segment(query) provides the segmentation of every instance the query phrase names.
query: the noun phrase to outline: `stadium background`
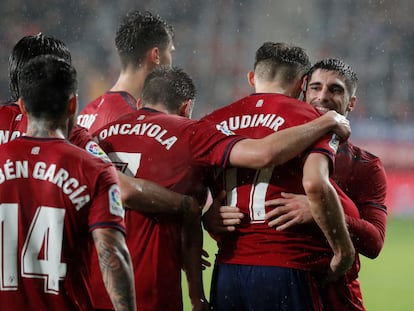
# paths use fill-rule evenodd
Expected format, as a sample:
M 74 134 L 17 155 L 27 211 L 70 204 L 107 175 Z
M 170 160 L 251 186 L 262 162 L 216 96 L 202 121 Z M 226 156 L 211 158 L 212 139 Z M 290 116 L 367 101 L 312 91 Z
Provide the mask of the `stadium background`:
M 79 95 L 82 106 L 113 85 L 117 77 L 119 65 L 113 42 L 116 28 L 121 16 L 131 9 L 150 10 L 159 14 L 175 27 L 175 47 L 174 64 L 186 70 L 194 79 L 198 89 L 198 95 L 193 117 L 197 118 L 252 91 L 247 85 L 246 72 L 251 69 L 255 50 L 265 41 L 281 41 L 293 43 L 306 48 L 313 62 L 325 57 L 339 57 L 351 64 L 359 76 L 358 103 L 356 109 L 350 116 L 353 132 L 350 140 L 381 157 L 387 170 L 389 188 L 387 202 L 391 219 L 414 219 L 414 30 L 414 21 L 411 16 L 414 11 L 414 2 L 410 0 L 290 0 L 286 1 L 220 0 L 157 0 L 138 1 L 126 0 L 47 0 L 41 1 L 16 0 L 0 2 L 0 93 L 3 101 L 9 97 L 7 72 L 8 56 L 13 46 L 20 37 L 40 32 L 60 38 L 69 46 L 80 81 Z M 413 228 L 413 220 L 405 228 Z M 395 230 L 401 235 L 409 232 Z M 410 274 L 408 280 L 414 277 L 411 268 Z M 390 241 L 397 241 L 398 237 L 394 236 Z M 377 261 L 381 262 L 383 254 Z

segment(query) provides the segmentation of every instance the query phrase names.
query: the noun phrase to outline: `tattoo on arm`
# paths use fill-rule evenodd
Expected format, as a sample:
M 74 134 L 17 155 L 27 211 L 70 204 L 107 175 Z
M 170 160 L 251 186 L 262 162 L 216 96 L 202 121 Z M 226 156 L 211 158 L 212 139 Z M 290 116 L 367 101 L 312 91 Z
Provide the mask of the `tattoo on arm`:
M 135 310 L 136 307 L 135 298 L 134 277 L 130 255 L 125 243 L 124 236 L 117 230 L 106 228 L 100 228 L 94 230 L 92 233 L 99 260 L 101 270 L 104 283 L 112 302 L 115 310 Z

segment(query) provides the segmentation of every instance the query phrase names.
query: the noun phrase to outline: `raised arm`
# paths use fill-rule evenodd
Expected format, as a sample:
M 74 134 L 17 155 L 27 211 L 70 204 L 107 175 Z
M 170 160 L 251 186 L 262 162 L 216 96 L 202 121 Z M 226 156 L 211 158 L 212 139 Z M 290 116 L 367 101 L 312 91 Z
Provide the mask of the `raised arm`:
M 259 169 L 264 167 L 281 165 L 299 154 L 305 150 L 328 132 L 332 131 L 342 138 L 347 138 L 350 134 L 349 121 L 343 116 L 334 111 L 330 111 L 322 116 L 312 121 L 305 124 L 285 129 L 267 136 L 261 139 L 245 139 L 240 141 L 235 144 L 230 154 L 230 164 L 234 166 L 241 166 L 255 169 Z
M 329 180 L 329 163 L 328 159 L 325 155 L 317 153 L 312 153 L 306 158 L 303 170 L 303 186 L 309 201 L 311 213 L 313 218 L 320 228 L 325 236 L 334 253 L 330 266 L 331 270 L 328 275 L 328 279 L 333 280 L 344 274 L 351 266 L 355 257 L 355 251 L 348 231 L 346 225 L 343 209 L 336 192 Z
M 116 230 L 108 228 L 100 228 L 93 230 L 92 235 L 97 252 L 103 279 L 106 288 L 115 310 L 136 310 L 135 288 L 134 283 L 134 277 L 130 255 L 123 236 L 122 233 Z

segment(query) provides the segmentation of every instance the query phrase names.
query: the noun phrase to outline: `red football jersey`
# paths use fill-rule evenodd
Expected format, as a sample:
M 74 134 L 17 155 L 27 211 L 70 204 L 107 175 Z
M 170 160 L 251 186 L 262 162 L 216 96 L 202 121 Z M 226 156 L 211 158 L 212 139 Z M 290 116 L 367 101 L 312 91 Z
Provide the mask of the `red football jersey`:
M 0 216 L 3 230 L 0 231 L 1 244 L 0 305 L 5 306 L 10 310 L 93 310 L 88 283 L 88 264 L 93 243 L 90 232 L 96 228 L 108 227 L 124 232 L 123 211 L 117 179 L 116 172 L 112 165 L 104 162 L 62 139 L 21 137 L 0 146 Z
M 88 129 L 90 133 L 94 133 L 100 128 L 126 114 L 133 112 L 137 110 L 137 101 L 133 96 L 126 92 L 111 92 L 109 91 L 86 105 L 78 115 L 77 122 L 79 125 Z
M 348 141 L 340 146 L 337 153 L 335 170 L 333 178 L 356 205 L 362 218 L 360 219 L 347 217 L 348 228 L 351 234 L 358 236 L 358 239 L 354 239 L 354 244 L 358 252 L 363 253 L 372 258 L 378 253 L 378 245 L 383 245 L 385 235 L 387 211 L 385 204 L 385 200 L 387 187 L 387 183 L 385 171 L 380 159 L 376 156 L 354 145 Z M 358 255 L 352 267 L 345 276 L 341 278 L 333 284 L 329 284 L 324 289 L 326 303 L 325 304 L 327 311 L 332 310 L 365 310 L 362 300 L 362 296 L 359 282 L 357 278 L 361 266 Z
M 27 129 L 27 117 L 21 113 L 19 106 L 16 104 L 11 102 L 6 104 L 0 105 L 0 145 L 8 142 L 16 138 L 25 134 Z M 86 128 L 84 128 L 78 125 L 74 125 L 69 137 L 69 141 L 73 144 L 83 149 L 106 162 L 110 162 L 110 160 L 99 146 L 93 139 L 93 138 Z
M 242 223 L 235 232 L 225 234 L 218 238 L 219 253 L 218 260 L 225 263 L 278 266 L 307 270 L 325 269 L 330 259 L 331 251 L 320 229 L 315 225 L 302 226 L 282 231 L 277 231 L 273 228 L 269 228 L 264 218 L 267 210 L 264 205 L 264 201 L 280 197 L 281 192 L 304 194 L 304 190 L 302 186 L 303 166 L 306 154 L 315 152 L 324 154 L 333 162 L 338 142 L 332 133 L 310 147 L 305 154 L 299 156 L 280 166 L 258 170 L 234 168 L 225 170 L 217 176 L 215 184 L 217 190 L 226 189 L 227 193 L 227 205 L 238 206 L 245 215 Z M 226 125 L 231 131 L 254 138 L 260 138 L 283 129 L 308 122 L 320 116 L 317 110 L 301 101 L 279 94 L 252 94 L 205 117 L 206 119 Z M 356 217 L 357 212 L 349 198 L 348 203 L 354 210 Z
M 115 164 L 125 173 L 129 175 L 150 180 L 179 193 L 191 194 L 195 192 L 200 181 L 200 175 L 199 166 L 214 165 L 225 166 L 232 146 L 242 137 L 232 135 L 227 131 L 216 124 L 205 121 L 196 121 L 174 115 L 167 114 L 144 108 L 128 116 L 110 124 L 99 130 L 96 134 L 101 146 Z M 136 282 L 136 293 L 138 310 L 181 310 L 182 306 L 181 287 L 180 231 L 181 225 L 180 217 L 169 215 L 154 214 L 146 215 L 130 210 L 126 210 L 127 242 L 133 262 Z M 95 307 L 100 308 L 108 307 L 103 299 L 106 295 L 103 291 L 98 294 Z
M 23 116 L 18 105 L 14 103 L 10 102 L 5 104 L 0 105 L 0 145 L 8 142 L 24 134 L 26 130 L 27 124 L 27 120 Z

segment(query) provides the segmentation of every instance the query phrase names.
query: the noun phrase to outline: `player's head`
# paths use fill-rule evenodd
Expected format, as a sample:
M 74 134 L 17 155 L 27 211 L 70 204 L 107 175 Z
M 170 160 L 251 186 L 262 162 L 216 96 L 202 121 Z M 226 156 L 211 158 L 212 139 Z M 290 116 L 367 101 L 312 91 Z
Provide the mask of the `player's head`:
M 276 81 L 283 87 L 287 88 L 293 86 L 298 87 L 301 82 L 300 82 L 310 68 L 311 64 L 307 54 L 303 48 L 285 43 L 266 42 L 256 51 L 254 67 L 254 75 L 256 80 L 269 82 Z
M 69 131 L 73 123 L 74 115 L 76 114 L 77 104 L 76 94 L 77 88 L 77 76 L 76 71 L 71 65 L 62 59 L 52 55 L 43 55 L 31 59 L 20 71 L 18 80 L 20 91 L 20 97 L 18 102 L 23 112 L 28 114 L 29 122 L 34 119 L 46 121 L 47 126 L 51 129 L 55 129 L 60 125 L 62 121 L 69 120 L 70 122 Z
M 339 59 L 327 58 L 315 63 L 309 71 L 307 75 L 307 80 L 305 92 L 306 101 L 316 107 L 326 110 L 334 110 L 344 115 L 349 111 L 354 109 L 356 102 L 356 94 L 358 78 L 356 74 L 349 65 Z
M 144 83 L 142 94 L 142 102 L 144 107 L 150 105 L 161 105 L 165 106 L 169 113 L 190 117 L 196 93 L 195 85 L 189 75 L 182 70 L 176 67 L 172 67 L 163 65 L 156 68 L 148 75 Z
M 116 46 L 121 62 L 122 70 L 130 66 L 134 68 L 141 66 L 148 59 L 156 65 L 172 65 L 172 53 L 174 49 L 173 41 L 174 33 L 172 26 L 168 24 L 159 16 L 147 11 L 143 12 L 137 11 L 131 11 L 123 19 L 117 31 L 115 41 Z
M 68 49 L 64 43 L 58 39 L 39 33 L 39 34 L 25 36 L 16 43 L 9 58 L 9 67 L 10 89 L 12 97 L 12 100 L 17 101 L 20 95 L 20 92 L 18 82 L 18 77 L 21 70 L 28 61 L 37 56 L 51 54 L 64 59 L 66 62 L 71 63 L 71 55 Z

